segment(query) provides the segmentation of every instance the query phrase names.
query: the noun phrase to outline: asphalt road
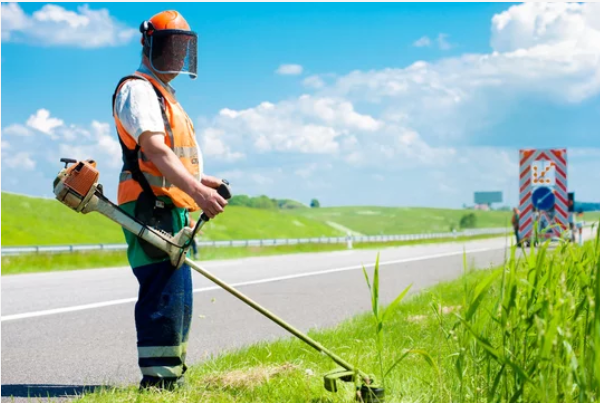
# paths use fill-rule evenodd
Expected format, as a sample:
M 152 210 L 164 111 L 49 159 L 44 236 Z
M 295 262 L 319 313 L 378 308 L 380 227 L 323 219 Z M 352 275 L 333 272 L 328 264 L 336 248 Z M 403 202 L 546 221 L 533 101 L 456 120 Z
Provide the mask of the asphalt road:
M 133 312 L 137 289 L 136 280 L 128 268 L 117 268 L 64 272 L 2 276 L 2 311 L 2 401 L 27 401 L 26 396 L 60 396 L 73 394 L 88 385 L 119 385 L 139 382 Z M 376 256 L 376 250 L 356 250 L 328 253 L 305 254 L 206 262 L 206 268 L 302 330 L 332 326 L 346 318 L 370 309 L 370 302 L 361 268 L 362 264 L 372 267 Z M 458 276 L 463 271 L 463 250 L 467 252 L 469 266 L 485 268 L 504 262 L 507 240 L 503 238 L 486 240 L 382 249 L 381 291 L 383 302 L 390 302 L 403 288 L 412 283 L 412 292 Z M 270 340 L 288 335 L 282 329 L 194 272 L 194 316 L 188 350 L 189 362 L 196 363 L 211 355 L 262 340 Z

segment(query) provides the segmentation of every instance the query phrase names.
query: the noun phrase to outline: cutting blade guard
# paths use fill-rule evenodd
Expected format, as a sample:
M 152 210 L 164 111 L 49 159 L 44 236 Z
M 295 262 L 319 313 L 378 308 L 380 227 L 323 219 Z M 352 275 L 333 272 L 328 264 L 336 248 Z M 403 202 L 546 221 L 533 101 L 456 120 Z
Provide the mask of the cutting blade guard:
M 324 386 L 327 391 L 334 392 L 338 392 L 338 382 L 354 383 L 356 386 L 356 401 L 366 403 L 383 403 L 385 395 L 384 389 L 375 383 L 374 382 L 375 377 L 372 374 L 366 377 L 363 375 L 361 376 L 356 370 L 352 371 L 345 368 L 337 368 L 324 375 Z

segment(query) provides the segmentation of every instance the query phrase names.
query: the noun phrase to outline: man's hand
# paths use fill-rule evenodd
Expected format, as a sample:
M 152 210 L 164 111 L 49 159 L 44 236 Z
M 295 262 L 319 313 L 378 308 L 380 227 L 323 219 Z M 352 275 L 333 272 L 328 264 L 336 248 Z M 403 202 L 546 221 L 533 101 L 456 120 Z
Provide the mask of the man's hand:
M 222 180 L 212 176 L 203 174 L 201 182 L 202 184 L 211 188 L 216 189 L 222 184 Z
M 223 212 L 223 209 L 228 203 L 224 198 L 219 195 L 215 189 L 209 187 L 199 183 L 199 187 L 197 191 L 191 194 L 190 195 L 200 207 L 205 214 L 211 219 L 217 215 Z

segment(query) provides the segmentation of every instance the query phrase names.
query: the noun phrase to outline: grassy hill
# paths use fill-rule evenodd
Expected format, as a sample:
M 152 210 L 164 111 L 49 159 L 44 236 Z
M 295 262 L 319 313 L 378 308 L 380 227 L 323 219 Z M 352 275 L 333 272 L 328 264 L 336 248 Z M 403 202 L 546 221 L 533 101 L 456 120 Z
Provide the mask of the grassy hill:
M 348 229 L 358 234 L 373 235 L 448 231 L 452 225 L 457 226 L 462 216 L 471 211 L 461 210 L 420 208 L 362 207 L 349 207 L 281 209 L 259 209 L 240 206 L 228 206 L 225 214 L 205 225 L 203 239 L 223 240 L 240 239 L 313 237 L 345 235 Z M 86 215 L 75 213 L 55 200 L 29 197 L 2 192 L 2 246 L 101 243 L 124 243 L 122 230 L 106 218 L 94 213 Z M 509 225 L 510 212 L 487 212 L 477 211 L 477 227 L 503 227 Z M 585 213 L 586 220 L 598 219 L 598 213 Z
M 99 243 L 124 243 L 123 231 L 118 226 L 99 214 L 93 213 L 85 215 L 74 212 L 54 199 L 35 198 L 1 192 L 2 228 L 2 246 Z M 236 206 L 228 206 L 225 214 L 210 222 L 204 227 L 205 235 L 203 239 L 225 240 L 232 239 L 281 238 L 332 236 L 340 235 L 341 232 L 326 224 L 306 217 L 287 215 L 278 210 L 265 210 Z
M 286 212 L 286 213 L 307 218 L 338 227 L 346 227 L 358 233 L 369 235 L 375 235 L 382 234 L 387 235 L 407 233 L 436 232 L 449 231 L 453 224 L 458 230 L 458 224 L 462 216 L 473 211 L 477 217 L 477 227 L 484 228 L 510 226 L 511 213 L 503 211 L 477 211 L 445 209 L 398 207 L 332 207 L 330 208 L 300 209 Z

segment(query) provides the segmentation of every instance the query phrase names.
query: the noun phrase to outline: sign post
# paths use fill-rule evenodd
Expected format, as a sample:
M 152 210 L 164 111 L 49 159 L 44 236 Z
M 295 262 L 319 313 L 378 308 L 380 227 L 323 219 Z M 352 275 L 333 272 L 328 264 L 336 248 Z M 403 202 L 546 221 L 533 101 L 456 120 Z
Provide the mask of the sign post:
M 520 151 L 520 183 L 519 196 L 520 200 L 519 207 L 520 212 L 519 223 L 519 237 L 523 240 L 529 240 L 533 243 L 538 241 L 555 237 L 561 237 L 563 231 L 567 229 L 569 224 L 568 215 L 567 168 L 567 154 L 566 149 L 525 149 Z

